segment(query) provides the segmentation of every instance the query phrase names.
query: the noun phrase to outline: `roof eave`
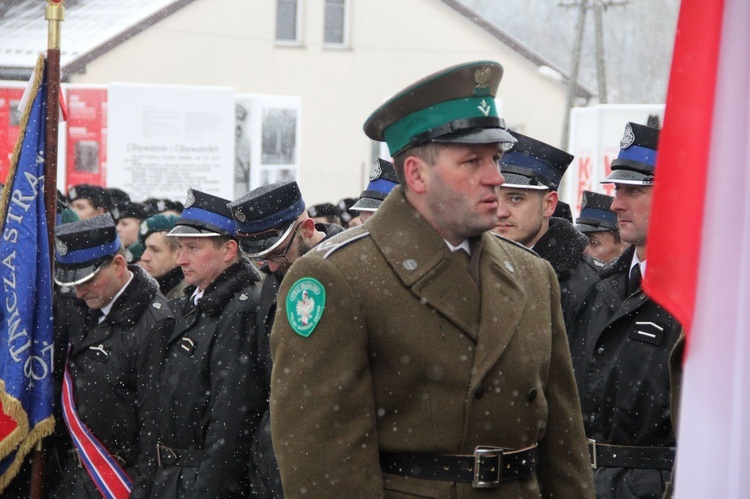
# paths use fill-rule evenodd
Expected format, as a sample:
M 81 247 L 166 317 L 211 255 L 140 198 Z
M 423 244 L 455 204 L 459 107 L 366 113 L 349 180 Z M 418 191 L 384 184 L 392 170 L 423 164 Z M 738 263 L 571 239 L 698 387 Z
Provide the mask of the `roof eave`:
M 538 66 L 547 66 L 558 72 L 569 86 L 572 80 L 568 73 L 559 67 L 554 63 L 526 45 L 514 36 L 503 30 L 474 10 L 464 4 L 458 0 L 440 0 L 444 3 L 455 10 L 503 43 L 507 45 L 517 52 L 522 56 Z M 577 83 L 576 96 L 588 100 L 597 94 L 585 85 Z
M 195 0 L 176 0 L 175 2 L 128 28 L 120 34 L 75 58 L 63 63 L 62 68 L 67 74 L 84 73 L 88 64 L 105 54 L 134 36 L 149 28 L 153 25 L 185 7 Z

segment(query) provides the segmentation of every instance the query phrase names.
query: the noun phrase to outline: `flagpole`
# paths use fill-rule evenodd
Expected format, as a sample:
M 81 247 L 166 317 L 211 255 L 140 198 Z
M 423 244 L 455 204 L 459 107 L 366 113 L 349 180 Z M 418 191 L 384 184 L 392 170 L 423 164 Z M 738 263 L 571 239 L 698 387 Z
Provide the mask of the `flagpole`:
M 46 92 L 45 143 L 44 151 L 45 169 L 44 195 L 49 247 L 54 249 L 54 232 L 56 220 L 57 190 L 58 135 L 60 106 L 60 67 L 61 23 L 64 19 L 64 0 L 47 0 L 47 5 L 45 11 L 45 18 L 48 22 L 48 45 L 46 61 Z M 42 443 L 44 439 L 40 439 L 32 453 L 32 472 L 29 495 L 30 499 L 42 499 L 44 492 L 44 479 L 45 457 Z M 54 252 L 50 252 L 50 268 L 54 268 Z
M 47 89 L 46 104 L 45 153 L 45 200 L 50 247 L 54 248 L 54 231 L 56 216 L 57 180 L 58 124 L 59 120 L 60 64 L 60 53 L 61 23 L 64 19 L 64 0 L 47 0 L 45 18 L 48 22 L 48 42 L 46 76 Z M 51 266 L 54 262 L 54 257 L 51 253 Z

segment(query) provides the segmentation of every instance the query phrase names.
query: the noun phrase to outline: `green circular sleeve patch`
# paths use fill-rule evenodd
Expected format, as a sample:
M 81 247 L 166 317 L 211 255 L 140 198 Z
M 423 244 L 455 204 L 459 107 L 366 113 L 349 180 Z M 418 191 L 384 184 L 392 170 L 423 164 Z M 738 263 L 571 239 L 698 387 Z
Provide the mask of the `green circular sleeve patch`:
M 286 300 L 286 308 L 288 321 L 295 332 L 304 337 L 309 337 L 320 320 L 323 314 L 326 296 L 324 287 L 320 282 L 313 278 L 306 277 L 298 280 L 289 290 Z

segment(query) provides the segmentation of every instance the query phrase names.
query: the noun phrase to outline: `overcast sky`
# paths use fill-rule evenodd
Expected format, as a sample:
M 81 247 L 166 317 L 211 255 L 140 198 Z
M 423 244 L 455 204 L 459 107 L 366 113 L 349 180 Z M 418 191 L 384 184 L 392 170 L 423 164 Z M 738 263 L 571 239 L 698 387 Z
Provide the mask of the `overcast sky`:
M 608 7 L 604 13 L 604 46 L 609 103 L 663 103 L 665 99 L 680 0 L 627 0 L 627 4 Z M 561 0 L 461 0 L 467 5 L 570 73 L 572 68 L 572 58 L 579 7 L 560 7 Z M 594 36 L 594 12 L 589 10 L 586 20 L 580 75 L 580 81 L 596 92 L 597 86 Z

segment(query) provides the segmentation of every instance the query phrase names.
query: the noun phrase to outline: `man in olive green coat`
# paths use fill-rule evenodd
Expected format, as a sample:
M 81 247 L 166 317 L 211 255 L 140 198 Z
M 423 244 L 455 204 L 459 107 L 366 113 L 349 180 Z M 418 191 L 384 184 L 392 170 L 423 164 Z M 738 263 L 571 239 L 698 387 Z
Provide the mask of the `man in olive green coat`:
M 400 182 L 368 222 L 322 243 L 293 265 L 282 284 L 272 336 L 273 371 L 271 389 L 272 435 L 286 497 L 427 497 L 578 498 L 593 497 L 593 483 L 561 310 L 557 277 L 549 264 L 520 246 L 487 232 L 496 222 L 497 188 L 503 181 L 498 164 L 504 145 L 513 141 L 496 112 L 494 97 L 503 69 L 495 62 L 476 62 L 448 68 L 408 87 L 377 110 L 364 126 L 369 138 L 388 141 Z

